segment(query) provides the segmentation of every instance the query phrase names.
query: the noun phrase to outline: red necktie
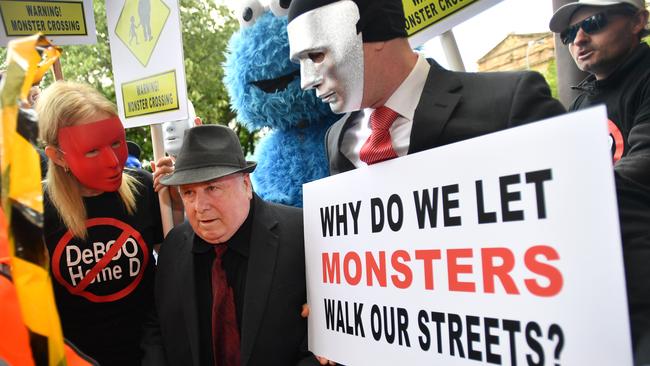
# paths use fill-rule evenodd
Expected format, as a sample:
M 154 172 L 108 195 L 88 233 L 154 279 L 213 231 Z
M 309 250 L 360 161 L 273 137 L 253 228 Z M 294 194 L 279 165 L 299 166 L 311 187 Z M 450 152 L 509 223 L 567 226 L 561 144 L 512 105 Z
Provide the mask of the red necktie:
M 395 150 L 393 148 L 389 131 L 390 127 L 399 115 L 398 113 L 387 107 L 381 106 L 373 111 L 370 117 L 370 123 L 372 131 L 371 134 L 360 150 L 360 160 L 365 162 L 369 165 L 397 157 Z
M 212 331 L 214 363 L 215 366 L 240 366 L 240 341 L 235 308 L 234 298 L 232 289 L 228 285 L 225 272 L 222 267 L 222 257 L 227 248 L 227 244 L 219 244 L 214 247 L 216 255 L 212 267 L 211 277 L 213 298 L 212 307 Z

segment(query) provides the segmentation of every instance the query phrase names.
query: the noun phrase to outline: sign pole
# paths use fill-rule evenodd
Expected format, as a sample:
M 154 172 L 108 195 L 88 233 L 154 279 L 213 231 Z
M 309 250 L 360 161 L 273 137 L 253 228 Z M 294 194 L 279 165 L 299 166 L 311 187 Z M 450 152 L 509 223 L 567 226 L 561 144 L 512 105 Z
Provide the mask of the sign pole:
M 466 71 L 465 67 L 462 60 L 458 46 L 453 33 L 453 29 L 451 29 L 441 34 L 440 36 L 442 47 L 450 67 L 454 71 L 459 71 L 463 72 Z
M 164 236 L 167 236 L 168 232 L 174 227 L 171 201 L 169 190 L 173 188 L 168 187 L 158 192 L 158 193 Z M 151 129 L 152 145 L 154 157 L 154 161 L 157 162 L 160 158 L 164 156 L 164 151 L 162 131 L 162 124 L 152 124 Z
M 53 65 L 52 71 L 54 75 L 55 80 L 59 81 L 60 80 L 64 80 L 64 78 L 62 70 L 62 66 L 60 62 L 60 59 L 57 59 Z

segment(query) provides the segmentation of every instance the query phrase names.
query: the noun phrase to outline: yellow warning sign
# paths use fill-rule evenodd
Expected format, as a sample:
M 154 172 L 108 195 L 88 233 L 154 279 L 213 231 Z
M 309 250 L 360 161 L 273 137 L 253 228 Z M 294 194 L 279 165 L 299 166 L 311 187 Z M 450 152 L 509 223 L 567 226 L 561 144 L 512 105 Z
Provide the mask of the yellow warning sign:
M 126 0 L 123 7 L 116 25 L 115 33 L 142 65 L 146 67 L 148 63 L 170 13 L 169 7 L 162 0 Z
M 45 36 L 75 35 L 87 35 L 83 3 L 79 2 L 35 1 L 18 1 L 0 0 L 0 15 L 2 19 L 6 35 L 9 36 L 20 36 L 31 35 L 41 31 Z
M 176 72 L 174 70 L 138 80 L 123 83 L 121 87 L 123 99 L 125 116 L 127 118 L 154 113 L 179 109 L 178 96 L 176 85 Z
M 461 9 L 478 0 L 403 0 L 403 5 L 405 14 L 406 26 L 408 37 L 432 25 L 453 14 Z

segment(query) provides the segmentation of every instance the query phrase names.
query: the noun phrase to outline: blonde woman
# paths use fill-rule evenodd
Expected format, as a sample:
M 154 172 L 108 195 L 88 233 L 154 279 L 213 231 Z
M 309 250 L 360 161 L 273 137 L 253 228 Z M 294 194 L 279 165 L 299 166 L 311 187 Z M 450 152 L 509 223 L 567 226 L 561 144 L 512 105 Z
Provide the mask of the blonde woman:
M 151 176 L 143 171 L 124 170 L 127 152 L 124 130 L 113 104 L 92 87 L 81 83 L 57 81 L 43 91 L 36 105 L 39 116 L 40 139 L 46 144 L 45 152 L 49 160 L 45 186 L 45 238 L 50 255 L 55 295 L 65 337 L 102 365 L 140 365 L 139 342 L 144 315 L 152 306 L 153 270 L 152 247 L 163 240 L 157 197 L 153 191 Z

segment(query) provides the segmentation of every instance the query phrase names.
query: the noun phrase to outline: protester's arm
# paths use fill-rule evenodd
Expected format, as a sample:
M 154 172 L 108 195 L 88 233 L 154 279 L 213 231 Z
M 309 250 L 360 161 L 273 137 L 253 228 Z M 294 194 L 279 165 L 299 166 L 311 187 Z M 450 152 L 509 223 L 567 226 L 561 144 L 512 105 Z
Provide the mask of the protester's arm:
M 184 209 L 180 195 L 177 188 L 173 186 L 169 187 L 160 183 L 160 179 L 166 175 L 173 173 L 174 169 L 173 161 L 171 157 L 162 157 L 155 163 L 152 162 L 152 167 L 154 183 L 154 190 L 160 194 L 165 194 L 166 191 L 170 196 L 172 207 L 172 214 L 174 227 L 184 221 Z
M 650 187 L 650 85 L 646 85 L 645 89 L 641 97 L 643 101 L 637 110 L 633 123 L 628 136 L 629 151 L 615 165 L 615 171 L 626 178 L 642 185 Z
M 638 109 L 631 129 L 628 136 L 629 149 L 626 155 L 616 162 L 614 167 L 622 237 L 623 241 L 623 251 L 630 316 L 630 322 L 637 362 L 650 360 L 650 322 L 650 265 L 650 234 L 648 230 L 650 198 L 650 85 L 646 85 L 645 90 L 641 96 L 643 101 Z
M 560 102 L 552 97 L 550 89 L 542 75 L 536 72 L 525 72 L 519 77 L 513 92 L 511 108 L 509 118 L 509 123 L 510 127 L 521 125 L 527 123 L 534 122 L 562 114 L 567 112 Z

